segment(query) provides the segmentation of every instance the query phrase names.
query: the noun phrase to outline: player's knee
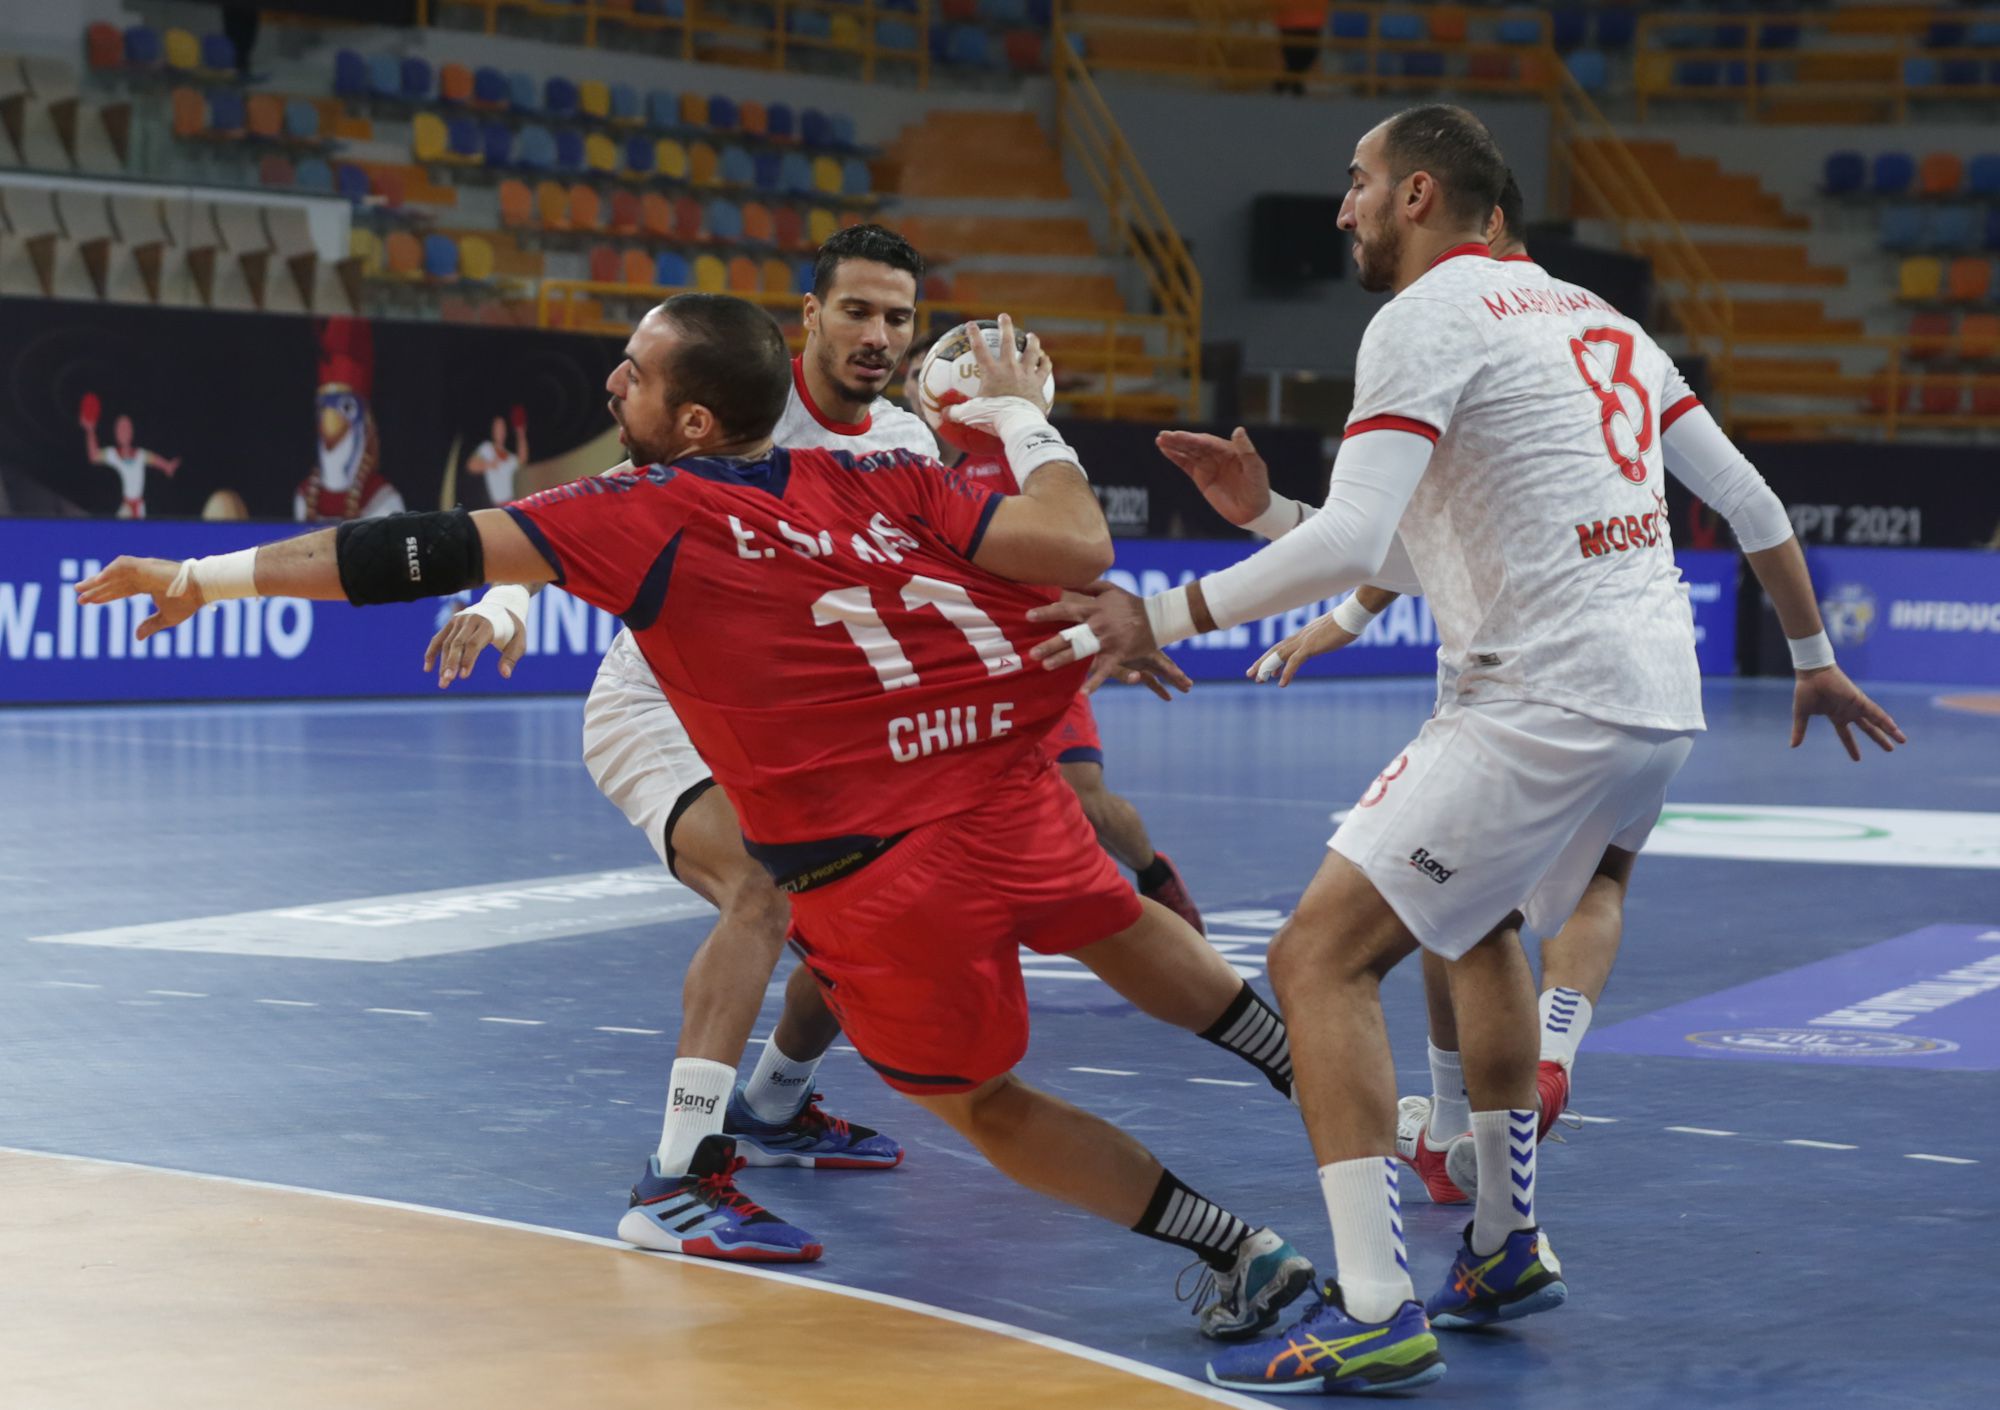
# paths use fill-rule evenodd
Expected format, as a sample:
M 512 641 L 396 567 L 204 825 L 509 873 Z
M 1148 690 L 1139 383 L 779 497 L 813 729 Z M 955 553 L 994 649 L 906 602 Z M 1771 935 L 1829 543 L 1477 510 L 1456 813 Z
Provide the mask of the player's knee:
M 778 890 L 764 870 L 753 863 L 732 873 L 721 881 L 716 900 L 724 921 L 782 938 L 788 929 L 790 920 L 789 902 L 784 894 Z

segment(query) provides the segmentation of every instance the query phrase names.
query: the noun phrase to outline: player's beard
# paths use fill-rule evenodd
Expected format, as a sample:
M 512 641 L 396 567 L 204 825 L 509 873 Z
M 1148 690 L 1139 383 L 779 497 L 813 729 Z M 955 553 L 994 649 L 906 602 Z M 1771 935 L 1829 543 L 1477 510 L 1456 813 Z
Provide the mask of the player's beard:
M 829 343 L 823 343 L 818 350 L 817 360 L 819 369 L 826 383 L 837 391 L 850 405 L 861 409 L 864 415 L 879 393 L 874 389 L 857 386 L 851 383 L 843 376 L 847 363 Z M 893 361 L 885 361 L 883 367 L 893 369 Z
M 1373 293 L 1388 292 L 1394 287 L 1394 276 L 1400 262 L 1402 247 L 1402 232 L 1386 211 L 1364 242 L 1357 233 L 1355 244 L 1357 263 L 1357 281 L 1364 290 Z

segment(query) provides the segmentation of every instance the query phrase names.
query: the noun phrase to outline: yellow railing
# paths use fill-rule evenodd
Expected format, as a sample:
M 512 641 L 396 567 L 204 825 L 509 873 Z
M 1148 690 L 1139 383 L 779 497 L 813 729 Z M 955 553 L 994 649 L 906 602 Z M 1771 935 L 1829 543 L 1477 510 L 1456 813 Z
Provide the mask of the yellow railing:
M 918 305 L 919 335 L 941 322 L 995 317 L 1003 310 L 1025 327 L 1037 330 L 1052 354 L 1060 380 L 1055 399 L 1057 409 L 1098 417 L 1193 417 L 1190 397 L 1160 388 L 1174 384 L 1187 364 L 1173 341 L 1179 330 L 1176 320 L 1159 315 L 1014 304 L 983 306 L 948 299 Z M 625 338 L 645 307 L 694 288 L 544 278 L 536 296 L 536 320 L 539 327 Z M 731 290 L 737 296 L 773 310 L 779 317 L 800 312 L 800 295 Z M 803 328 L 788 325 L 787 335 L 795 351 L 803 344 Z M 1170 351 L 1161 353 L 1148 350 L 1164 344 Z
M 1861 371 L 1812 367 L 1761 367 L 1755 359 L 1745 358 L 1736 363 L 1740 395 L 1785 404 L 1736 409 L 1734 418 L 1738 428 L 1770 434 L 1798 434 L 1858 428 L 1878 428 L 1889 441 L 1910 430 L 2000 430 L 2000 373 L 1944 370 L 1925 364 L 1953 359 L 1958 341 L 1952 334 L 1910 335 L 1790 334 L 1737 335 L 1737 349 L 1771 348 L 1791 352 L 1806 349 L 1839 355 L 1865 350 L 1879 355 L 1879 366 Z M 1946 395 L 1937 402 L 1930 400 L 1935 391 Z
M 1056 16 L 1049 54 L 1056 95 L 1056 124 L 1060 148 L 1073 158 L 1105 209 L 1114 248 L 1128 256 L 1142 275 L 1159 314 L 1156 323 L 1165 343 L 1163 363 L 1184 378 L 1185 391 L 1179 397 L 1184 417 L 1198 415 L 1203 287 L 1199 271 L 1162 202 L 1067 35 L 1062 17 Z M 1117 375 L 1106 375 L 1107 384 L 1118 381 Z
M 859 59 L 861 80 L 873 82 L 880 68 L 910 69 L 919 87 L 929 86 L 930 0 L 916 0 L 916 11 L 886 9 L 873 0 L 837 4 L 837 0 L 770 0 L 770 24 L 745 24 L 741 12 L 730 14 L 704 0 L 684 0 L 681 17 L 638 12 L 630 0 L 573 0 L 573 4 L 545 0 L 418 0 L 418 24 L 434 24 L 449 10 L 481 11 L 485 33 L 496 33 L 503 12 L 546 21 L 581 25 L 582 43 L 589 48 L 611 43 L 610 33 L 619 31 L 670 35 L 678 40 L 678 58 L 783 70 L 792 52 L 847 54 Z M 892 48 L 879 43 L 877 21 L 907 23 L 915 32 L 915 49 Z M 827 15 L 830 33 L 822 38 L 791 32 L 790 19 L 794 11 Z

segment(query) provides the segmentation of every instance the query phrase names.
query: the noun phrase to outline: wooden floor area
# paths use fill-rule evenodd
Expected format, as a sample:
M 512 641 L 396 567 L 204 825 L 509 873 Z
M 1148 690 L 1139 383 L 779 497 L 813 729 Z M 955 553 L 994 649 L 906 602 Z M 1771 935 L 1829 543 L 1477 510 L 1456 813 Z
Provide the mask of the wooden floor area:
M 0 1151 L 0 1247 L 8 1251 L 0 1298 L 0 1402 L 15 1410 L 263 1410 L 437 1410 L 441 1407 L 754 1410 L 1036 1406 L 1040 1410 L 1191 1407 L 1204 1397 L 1050 1348 L 909 1310 L 790 1283 L 519 1228 L 267 1187 L 59 1157 Z

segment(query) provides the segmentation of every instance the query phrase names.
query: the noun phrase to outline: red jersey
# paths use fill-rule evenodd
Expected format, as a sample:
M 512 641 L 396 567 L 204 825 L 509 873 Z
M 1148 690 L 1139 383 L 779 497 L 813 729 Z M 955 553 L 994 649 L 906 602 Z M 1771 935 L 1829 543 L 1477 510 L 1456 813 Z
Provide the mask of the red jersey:
M 954 468 L 968 479 L 983 487 L 991 489 L 1003 495 L 1020 493 L 1020 487 L 1004 454 L 973 454 L 967 453 Z
M 702 757 L 734 802 L 747 840 L 780 876 L 789 871 L 772 849 L 895 834 L 979 805 L 1008 770 L 1033 757 L 1074 696 L 1088 668 L 1042 669 L 1025 652 L 1051 631 L 1024 616 L 1055 593 L 989 574 L 970 563 L 1001 497 L 925 457 L 896 449 L 863 455 L 821 449 L 773 450 L 754 460 L 700 458 L 575 481 L 508 506 L 570 592 L 624 619 Z

